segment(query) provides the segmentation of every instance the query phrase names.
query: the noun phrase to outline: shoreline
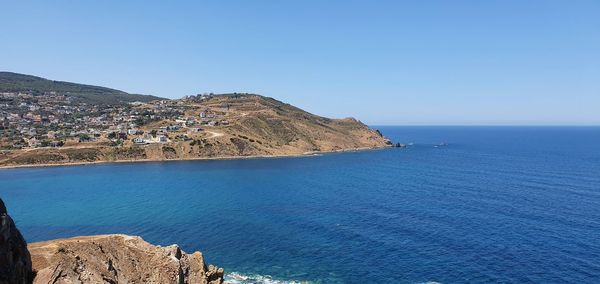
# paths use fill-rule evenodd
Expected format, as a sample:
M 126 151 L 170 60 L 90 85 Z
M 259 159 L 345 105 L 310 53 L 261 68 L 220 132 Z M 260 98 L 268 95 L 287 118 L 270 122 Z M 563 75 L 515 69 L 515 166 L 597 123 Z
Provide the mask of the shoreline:
M 51 164 L 34 164 L 12 165 L 8 165 L 0 166 L 0 170 L 27 168 L 63 167 L 68 166 L 80 166 L 115 163 L 115 164 L 122 163 L 138 163 L 161 162 L 195 161 L 226 160 L 260 159 L 263 158 L 284 158 L 305 157 L 309 157 L 321 154 L 341 153 L 348 152 L 357 152 L 375 150 L 380 150 L 392 147 L 390 146 L 383 146 L 381 147 L 364 147 L 326 151 L 312 151 L 299 154 L 288 154 L 266 155 L 235 156 L 204 157 L 168 159 L 149 159 L 127 160 L 102 161 L 84 162 L 74 162 Z

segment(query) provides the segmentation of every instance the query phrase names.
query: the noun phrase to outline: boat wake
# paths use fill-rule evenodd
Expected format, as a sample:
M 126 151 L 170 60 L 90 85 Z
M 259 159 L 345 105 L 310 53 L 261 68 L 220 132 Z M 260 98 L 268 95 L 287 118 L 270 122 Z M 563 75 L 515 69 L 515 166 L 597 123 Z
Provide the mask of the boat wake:
M 244 274 L 236 272 L 232 272 L 225 275 L 224 280 L 224 284 L 306 284 L 311 283 L 307 281 L 285 280 L 278 280 L 268 275 L 248 274 Z

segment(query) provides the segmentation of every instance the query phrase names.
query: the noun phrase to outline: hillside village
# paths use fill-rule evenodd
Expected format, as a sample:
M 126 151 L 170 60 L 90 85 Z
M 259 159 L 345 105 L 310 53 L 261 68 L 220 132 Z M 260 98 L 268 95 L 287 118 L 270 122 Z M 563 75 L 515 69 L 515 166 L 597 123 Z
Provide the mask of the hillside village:
M 72 101 L 68 96 L 51 93 L 35 96 L 28 93 L 0 93 L 0 149 L 5 150 L 47 147 L 59 147 L 90 144 L 119 145 L 131 143 L 137 144 L 166 143 L 173 140 L 189 140 L 193 137 L 202 136 L 203 128 L 229 124 L 228 105 L 201 104 L 209 101 L 214 95 L 189 96 L 180 100 L 158 100 L 147 103 L 139 102 L 110 106 L 101 106 Z
M 285 156 L 330 151 L 342 151 L 391 146 L 390 141 L 374 130 L 354 118 L 332 119 L 318 116 L 272 98 L 246 93 L 219 94 L 205 93 L 172 100 L 150 96 L 131 94 L 122 91 L 101 87 L 49 80 L 33 76 L 0 71 L 0 167 L 127 161 L 140 161 L 177 160 L 258 156 Z

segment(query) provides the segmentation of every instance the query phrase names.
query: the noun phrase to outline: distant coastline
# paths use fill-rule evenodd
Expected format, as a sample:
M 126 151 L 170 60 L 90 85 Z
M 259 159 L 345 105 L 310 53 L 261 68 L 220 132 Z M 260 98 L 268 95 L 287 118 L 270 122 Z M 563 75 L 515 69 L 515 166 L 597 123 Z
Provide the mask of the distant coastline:
M 355 118 L 329 118 L 316 115 L 272 98 L 250 93 L 229 93 L 223 94 L 203 93 L 170 100 L 155 97 L 135 95 L 109 88 L 54 81 L 34 76 L 5 72 L 0 72 L 0 98 L 4 106 L 0 111 L 0 168 L 93 164 L 112 162 L 138 162 L 153 161 L 231 159 L 298 156 L 316 153 L 347 151 L 393 146 L 391 142 L 381 132 L 371 128 Z
M 0 165 L 0 170 L 8 169 L 29 168 L 63 167 L 68 166 L 80 166 L 104 164 L 140 163 L 163 162 L 197 161 L 224 160 L 234 160 L 257 159 L 285 158 L 304 157 L 311 157 L 316 155 L 337 153 L 379 150 L 390 148 L 392 146 L 386 146 L 382 147 L 365 147 L 344 149 L 327 151 L 313 151 L 300 154 L 289 154 L 267 155 L 234 156 L 206 157 L 171 159 L 148 159 L 124 160 L 81 162 L 52 163 L 40 164 Z

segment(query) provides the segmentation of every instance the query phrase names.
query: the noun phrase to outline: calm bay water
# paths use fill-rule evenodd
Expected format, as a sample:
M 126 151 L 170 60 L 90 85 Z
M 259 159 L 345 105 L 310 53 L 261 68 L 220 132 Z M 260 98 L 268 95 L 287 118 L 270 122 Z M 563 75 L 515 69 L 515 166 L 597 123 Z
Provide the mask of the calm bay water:
M 210 262 L 255 279 L 268 275 L 277 280 L 303 280 L 320 283 L 418 283 L 432 281 L 446 283 L 477 282 L 598 283 L 600 279 L 600 127 L 379 127 L 385 135 L 396 141 L 415 144 L 407 148 L 332 154 L 312 157 L 244 160 L 117 164 L 65 167 L 0 170 L 0 194 L 21 231 L 29 242 L 87 234 L 118 233 L 140 235 L 149 242 L 165 245 L 176 243 L 189 252 L 200 249 Z

